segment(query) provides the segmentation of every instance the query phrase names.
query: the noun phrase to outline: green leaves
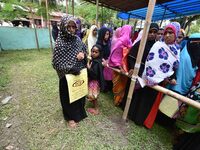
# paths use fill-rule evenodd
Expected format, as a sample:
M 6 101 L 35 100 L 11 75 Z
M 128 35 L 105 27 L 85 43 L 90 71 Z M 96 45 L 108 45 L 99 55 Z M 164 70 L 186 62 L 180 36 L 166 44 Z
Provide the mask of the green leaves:
M 26 14 L 26 12 L 25 12 L 21 9 L 15 5 L 11 3 L 5 3 L 3 7 L 1 9 L 0 18 L 4 19 L 5 20 L 11 20 L 17 18 L 24 17 Z

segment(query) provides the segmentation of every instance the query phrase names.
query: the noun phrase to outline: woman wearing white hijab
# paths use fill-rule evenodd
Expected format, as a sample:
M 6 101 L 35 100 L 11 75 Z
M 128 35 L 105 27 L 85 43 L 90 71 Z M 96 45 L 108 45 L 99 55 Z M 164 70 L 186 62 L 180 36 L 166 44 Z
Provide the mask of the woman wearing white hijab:
M 88 52 L 90 57 L 92 47 L 93 47 L 94 44 L 95 46 L 97 39 L 97 26 L 96 25 L 92 25 L 89 32 L 88 41 Z

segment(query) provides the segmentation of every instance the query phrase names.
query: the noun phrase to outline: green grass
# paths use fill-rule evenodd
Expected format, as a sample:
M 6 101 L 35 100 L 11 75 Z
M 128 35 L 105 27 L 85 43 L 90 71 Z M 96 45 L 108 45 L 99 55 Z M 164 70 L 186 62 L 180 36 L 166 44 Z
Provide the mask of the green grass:
M 8 95 L 12 95 L 13 97 L 9 104 L 0 106 L 0 125 L 1 129 L 0 134 L 0 149 L 10 144 L 20 149 L 43 150 L 83 150 L 131 150 L 135 149 L 156 150 L 167 150 L 172 148 L 171 141 L 172 137 L 170 132 L 166 129 L 156 124 L 154 125 L 153 129 L 148 130 L 143 127 L 136 126 L 133 122 L 123 123 L 121 119 L 123 111 L 113 105 L 112 94 L 101 94 L 100 96 L 99 105 L 101 113 L 97 116 L 88 115 L 86 119 L 80 122 L 79 127 L 75 129 L 71 129 L 67 128 L 63 119 L 58 93 L 58 78 L 51 65 L 51 50 L 43 50 L 39 52 L 36 50 L 30 50 L 28 51 L 0 52 L 0 92 L 1 100 Z M 4 125 L 8 122 L 13 124 L 10 129 L 6 129 Z M 7 121 L 2 119 L 8 117 Z M 87 102 L 86 107 L 90 106 Z

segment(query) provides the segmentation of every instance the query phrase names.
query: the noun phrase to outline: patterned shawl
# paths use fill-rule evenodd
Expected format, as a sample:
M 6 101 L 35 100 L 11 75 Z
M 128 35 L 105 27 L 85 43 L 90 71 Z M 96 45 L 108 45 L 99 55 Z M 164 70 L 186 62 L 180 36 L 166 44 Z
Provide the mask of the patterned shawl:
M 76 59 L 78 53 L 80 52 L 84 52 L 86 55 L 86 47 L 82 42 L 78 36 L 74 34 L 74 35 L 68 32 L 67 30 L 67 26 L 70 21 L 73 21 L 76 25 L 76 19 L 72 16 L 64 16 L 61 20 L 60 29 L 57 41 L 56 42 L 53 54 L 53 57 L 52 64 L 54 68 L 57 72 L 59 77 L 62 78 L 65 74 L 70 73 L 70 71 L 72 68 L 78 71 L 79 71 L 85 67 L 86 67 L 86 60 L 78 61 L 77 57 Z
M 177 69 L 179 62 L 180 49 L 178 49 L 178 47 L 176 44 L 168 45 L 164 42 L 157 41 L 153 46 L 150 51 L 147 57 L 147 59 L 145 63 L 145 68 L 142 77 L 146 80 L 148 85 L 153 85 L 157 84 L 161 82 L 166 78 L 171 76 L 174 72 L 174 69 Z

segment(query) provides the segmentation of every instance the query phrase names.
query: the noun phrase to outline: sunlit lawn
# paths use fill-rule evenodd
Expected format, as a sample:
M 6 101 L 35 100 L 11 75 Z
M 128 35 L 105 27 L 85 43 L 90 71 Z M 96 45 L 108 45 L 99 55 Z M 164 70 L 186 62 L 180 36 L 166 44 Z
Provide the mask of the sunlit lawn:
M 48 150 L 97 150 L 114 150 L 123 149 L 128 150 L 139 149 L 166 150 L 172 148 L 171 140 L 172 136 L 168 130 L 156 124 L 154 126 L 152 130 L 147 130 L 146 128 L 137 126 L 131 121 L 127 123 L 122 122 L 121 117 L 123 112 L 118 108 L 113 105 L 111 93 L 105 94 L 101 94 L 99 99 L 101 115 L 93 116 L 88 114 L 88 118 L 81 122 L 80 123 L 78 128 L 74 129 L 67 128 L 63 119 L 58 94 L 58 79 L 56 74 L 51 65 L 51 50 L 43 50 L 39 51 L 35 50 L 28 50 L 26 51 L 18 51 L 0 52 L 0 100 L 4 99 L 7 96 L 11 95 L 12 97 L 11 101 L 6 105 L 0 105 L 0 149 L 2 149 L 9 145 L 19 149 Z M 13 125 L 9 128 L 6 128 L 6 123 L 10 123 Z M 85 107 L 88 107 L 88 102 Z

